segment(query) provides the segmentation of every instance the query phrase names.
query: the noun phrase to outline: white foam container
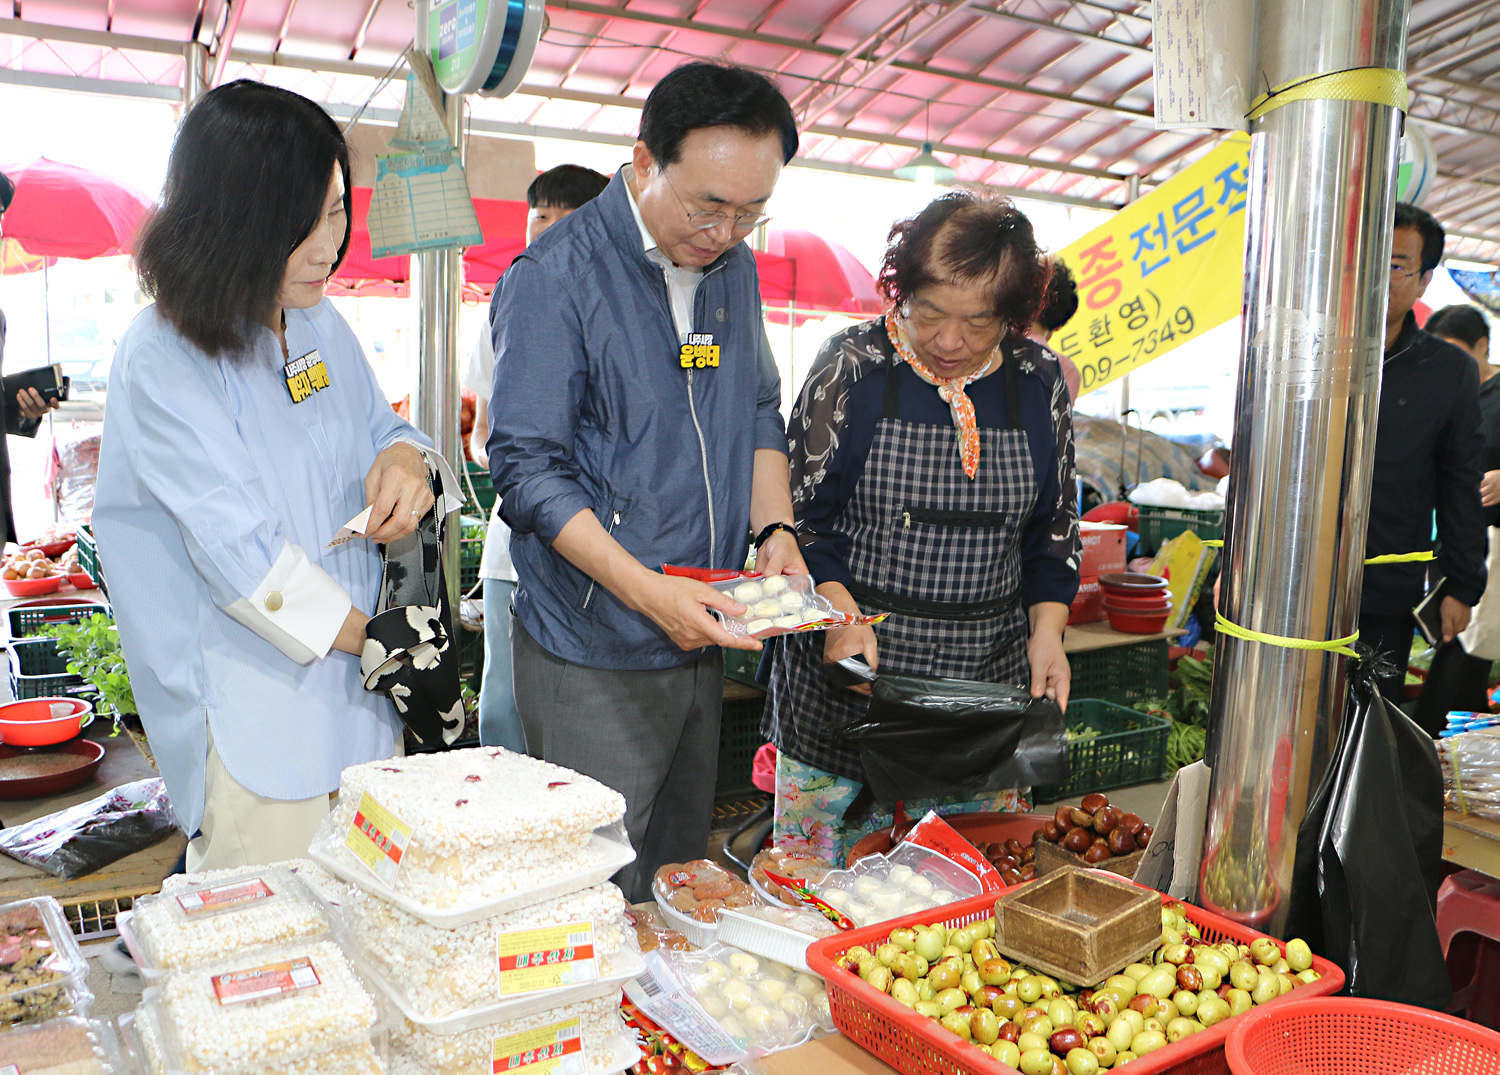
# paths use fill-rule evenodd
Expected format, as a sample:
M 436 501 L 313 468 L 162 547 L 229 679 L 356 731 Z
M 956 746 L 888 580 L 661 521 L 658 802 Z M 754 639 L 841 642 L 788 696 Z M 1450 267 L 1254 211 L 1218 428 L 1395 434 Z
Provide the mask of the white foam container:
M 423 1015 L 412 1008 L 404 992 L 386 980 L 378 969 L 356 956 L 356 966 L 363 978 L 412 1023 L 433 1034 L 448 1036 L 499 1023 L 517 1020 L 555 1008 L 620 993 L 626 983 L 645 970 L 645 963 L 640 954 L 627 945 L 609 957 L 609 970 L 596 981 L 526 994 L 490 1005 L 468 1009 L 438 1018 Z
M 694 948 L 706 947 L 717 939 L 718 931 L 718 924 L 703 923 L 674 908 L 667 902 L 657 898 L 656 904 L 663 918 L 671 928 L 682 934 Z
M 819 938 L 730 909 L 721 910 L 716 939 L 720 943 L 777 962 L 801 971 L 810 971 L 806 958 L 807 948 Z
M 330 838 L 316 839 L 309 848 L 309 856 L 340 879 L 356 884 L 401 909 L 439 928 L 454 929 L 512 910 L 551 899 L 601 883 L 635 860 L 636 854 L 620 822 L 594 830 L 589 845 L 601 853 L 601 861 L 589 869 L 485 901 L 440 908 L 418 902 L 408 894 L 392 887 L 365 867 L 336 840 Z

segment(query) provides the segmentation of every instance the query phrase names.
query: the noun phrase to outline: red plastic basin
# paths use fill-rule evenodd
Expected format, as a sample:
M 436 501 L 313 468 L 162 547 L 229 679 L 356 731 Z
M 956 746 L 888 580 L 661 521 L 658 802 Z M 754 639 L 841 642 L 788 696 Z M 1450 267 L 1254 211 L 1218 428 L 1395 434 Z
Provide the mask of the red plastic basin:
M 54 745 L 76 737 L 92 713 L 92 707 L 89 702 L 76 698 L 45 697 L 0 705 L 0 741 L 7 745 L 32 747 Z M 58 712 L 54 713 L 53 706 L 59 706 Z
M 1156 633 L 1164 630 L 1165 624 L 1171 613 L 1170 604 L 1160 611 L 1147 611 L 1136 609 L 1119 609 L 1107 601 L 1103 604 L 1112 629 L 1122 633 Z

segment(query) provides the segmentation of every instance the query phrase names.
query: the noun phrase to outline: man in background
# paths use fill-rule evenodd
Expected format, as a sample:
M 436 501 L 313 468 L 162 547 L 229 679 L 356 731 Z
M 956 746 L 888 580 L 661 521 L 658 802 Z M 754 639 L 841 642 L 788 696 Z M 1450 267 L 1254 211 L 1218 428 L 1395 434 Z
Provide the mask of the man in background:
M 1030 335 L 1039 342 L 1049 345 L 1054 334 L 1071 320 L 1078 310 L 1079 302 L 1076 283 L 1071 272 L 1062 260 L 1053 260 L 1048 287 Z M 1081 386 L 1081 372 L 1069 357 L 1048 347 L 1057 359 L 1068 390 L 1070 402 L 1076 402 Z
M 1398 203 L 1394 220 L 1384 358 L 1366 550 L 1366 557 L 1431 550 L 1435 514 L 1438 544 L 1437 565 L 1446 590 L 1440 599 L 1441 635 L 1446 643 L 1462 631 L 1486 586 L 1486 532 L 1480 490 L 1485 443 L 1479 408 L 1479 378 L 1474 360 L 1459 348 L 1418 328 L 1413 311 L 1443 256 L 1445 233 L 1438 221 L 1421 208 Z M 1359 622 L 1360 640 L 1394 664 L 1379 681 L 1382 694 L 1394 703 L 1401 701 L 1415 624 L 1413 610 L 1423 597 L 1427 565 L 1420 562 L 1369 565 L 1365 568 Z
M 484 663 L 479 702 L 479 732 L 482 745 L 502 747 L 520 753 L 526 752 L 526 740 L 515 705 L 511 664 L 510 608 L 517 577 L 509 552 L 510 532 L 501 519 L 498 495 L 490 516 L 479 573 L 483 586 Z M 525 237 L 528 246 L 543 232 L 601 193 L 608 186 L 609 178 L 587 167 L 565 163 L 538 175 L 527 189 L 528 216 Z M 476 395 L 475 419 L 470 438 L 471 455 L 476 462 L 488 467 L 486 444 L 490 434 L 488 411 L 495 362 L 492 335 L 494 300 L 501 291 L 497 280 L 488 321 L 475 346 L 461 383 Z
M 15 527 L 10 494 L 10 464 L 5 433 L 33 438 L 39 429 L 41 417 L 50 409 L 55 409 L 61 404 L 56 400 L 46 400 L 34 388 L 28 387 L 13 391 L 5 390 L 5 404 L 0 415 L 0 510 L 3 514 L 4 537 L 0 541 L 15 542 L 19 540 Z M 15 185 L 4 173 L 0 173 L 0 235 L 3 235 L 3 217 L 13 201 L 16 190 Z M 3 311 L 0 311 L 0 369 L 2 369 L 6 331 L 6 321 Z

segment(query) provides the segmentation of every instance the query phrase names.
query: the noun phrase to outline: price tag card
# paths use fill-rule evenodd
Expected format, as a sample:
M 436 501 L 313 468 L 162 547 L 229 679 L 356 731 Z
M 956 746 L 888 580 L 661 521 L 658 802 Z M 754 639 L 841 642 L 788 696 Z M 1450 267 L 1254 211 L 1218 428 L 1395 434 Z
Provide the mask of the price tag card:
M 504 1072 L 522 1072 L 526 1075 L 581 1075 L 588 1070 L 581 1036 L 580 1021 L 575 1018 L 533 1030 L 496 1038 L 493 1042 L 492 1074 Z
M 499 992 L 504 997 L 593 981 L 599 976 L 592 921 L 581 921 L 558 926 L 501 931 L 497 937 L 497 953 L 499 969 Z
M 367 791 L 362 794 L 356 815 L 346 835 L 345 846 L 374 873 L 388 884 L 393 884 L 412 834 L 412 827 L 379 804 Z
M 302 958 L 219 975 L 211 977 L 211 984 L 220 1005 L 226 1006 L 289 994 L 321 985 L 320 979 L 310 959 Z
M 193 891 L 175 898 L 184 915 L 191 916 L 221 910 L 271 897 L 275 893 L 262 878 L 253 878 Z

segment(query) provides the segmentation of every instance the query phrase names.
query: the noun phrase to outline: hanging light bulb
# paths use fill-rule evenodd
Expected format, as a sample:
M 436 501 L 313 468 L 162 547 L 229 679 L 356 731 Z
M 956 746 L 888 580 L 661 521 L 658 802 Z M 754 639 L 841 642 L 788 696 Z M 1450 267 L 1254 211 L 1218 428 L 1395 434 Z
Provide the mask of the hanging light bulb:
M 903 166 L 896 168 L 894 173 L 898 178 L 916 182 L 920 185 L 928 187 L 952 182 L 956 177 L 956 171 L 944 163 L 933 154 L 931 142 L 924 141 L 920 152 Z

